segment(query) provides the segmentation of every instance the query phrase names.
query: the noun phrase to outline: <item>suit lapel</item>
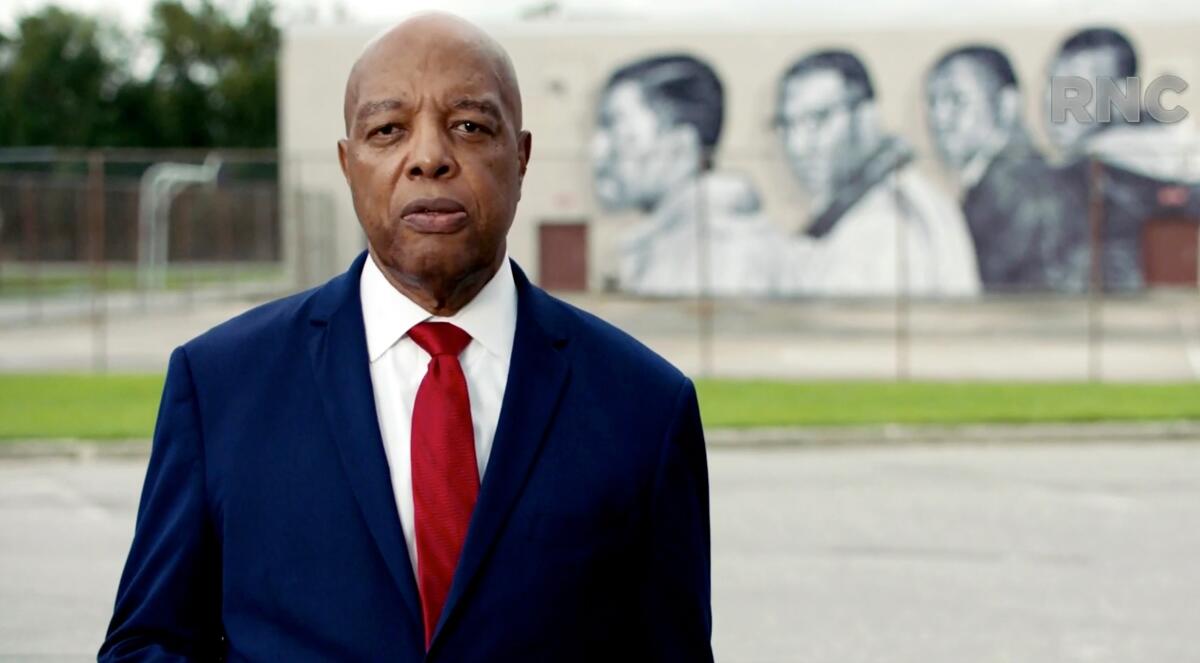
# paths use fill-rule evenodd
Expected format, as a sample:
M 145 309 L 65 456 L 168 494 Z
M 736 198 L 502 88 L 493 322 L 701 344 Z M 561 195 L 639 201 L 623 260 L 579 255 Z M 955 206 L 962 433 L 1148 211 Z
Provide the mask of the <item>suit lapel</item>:
M 431 646 L 436 646 L 440 632 L 469 587 L 505 523 L 536 459 L 569 374 L 569 365 L 562 350 L 566 341 L 546 295 L 530 283 L 515 261 L 512 266 L 518 294 L 518 315 L 510 367 L 493 445 L 458 565 Z
M 330 429 L 335 439 L 341 463 L 368 527 L 416 625 L 412 632 L 422 634 L 419 596 L 400 523 L 387 461 L 379 429 L 369 368 L 359 291 L 359 276 L 368 254 L 363 251 L 346 273 L 336 278 L 318 292 L 311 318 L 312 325 L 309 350 L 316 381 Z

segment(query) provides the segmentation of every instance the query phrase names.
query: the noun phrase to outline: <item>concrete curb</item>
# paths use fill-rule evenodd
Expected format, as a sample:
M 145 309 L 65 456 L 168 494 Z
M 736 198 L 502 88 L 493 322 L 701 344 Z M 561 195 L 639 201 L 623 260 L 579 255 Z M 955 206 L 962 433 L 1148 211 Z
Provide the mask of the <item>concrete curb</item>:
M 85 461 L 101 458 L 143 458 L 148 456 L 150 451 L 150 443 L 149 439 L 117 440 L 66 439 L 41 439 L 0 441 L 0 459 L 70 459 Z
M 900 444 L 956 444 L 1079 443 L 1134 440 L 1142 442 L 1200 441 L 1200 421 L 1178 421 L 1026 424 L 970 424 L 966 425 L 896 424 L 865 426 L 805 426 L 742 428 L 711 428 L 706 431 L 707 447 L 715 449 L 797 448 L 872 446 L 886 446 Z M 33 459 L 54 458 L 84 461 L 100 458 L 146 458 L 150 451 L 150 441 L 145 439 L 117 440 L 40 439 L 28 440 L 0 441 L 0 459 Z
M 706 441 L 710 448 L 747 448 L 891 445 L 898 444 L 966 444 L 1129 441 L 1200 441 L 1200 421 L 1177 421 L 1047 423 L 1033 424 L 895 424 L 864 426 L 850 426 L 731 428 L 706 430 Z

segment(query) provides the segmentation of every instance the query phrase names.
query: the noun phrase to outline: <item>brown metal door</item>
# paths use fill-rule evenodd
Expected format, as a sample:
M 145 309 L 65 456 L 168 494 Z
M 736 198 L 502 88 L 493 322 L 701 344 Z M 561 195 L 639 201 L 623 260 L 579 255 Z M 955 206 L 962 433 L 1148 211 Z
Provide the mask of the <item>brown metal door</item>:
M 580 291 L 587 289 L 587 222 L 553 222 L 539 224 L 539 267 L 540 285 L 547 290 Z
M 1197 285 L 1197 262 L 1200 239 L 1197 222 L 1187 219 L 1160 219 L 1147 220 L 1142 233 L 1142 253 L 1145 281 L 1148 286 L 1161 285 Z

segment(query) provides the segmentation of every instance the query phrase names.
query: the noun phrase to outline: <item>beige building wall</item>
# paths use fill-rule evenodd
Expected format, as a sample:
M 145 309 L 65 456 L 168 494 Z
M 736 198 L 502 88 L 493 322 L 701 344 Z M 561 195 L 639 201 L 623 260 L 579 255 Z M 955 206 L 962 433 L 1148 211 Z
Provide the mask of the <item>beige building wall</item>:
M 1025 98 L 1026 120 L 1036 139 L 1042 141 L 1044 69 L 1063 38 L 1087 24 L 1065 21 L 1055 25 L 845 31 L 819 31 L 800 25 L 775 25 L 729 30 L 719 25 L 654 25 L 627 23 L 536 23 L 483 25 L 507 47 L 516 65 L 525 103 L 525 123 L 534 135 L 533 156 L 510 240 L 510 254 L 537 280 L 537 226 L 545 222 L 584 221 L 589 223 L 589 288 L 598 289 L 611 274 L 613 242 L 630 219 L 603 216 L 592 197 L 588 147 L 598 96 L 610 72 L 632 59 L 669 52 L 685 52 L 709 61 L 721 78 L 725 89 L 725 121 L 716 166 L 749 174 L 760 190 L 768 214 L 787 228 L 806 224 L 803 204 L 787 171 L 772 123 L 778 76 L 796 59 L 815 49 L 838 47 L 856 52 L 871 73 L 885 127 L 909 140 L 921 153 L 921 165 L 931 176 L 946 180 L 932 157 L 923 111 L 923 77 L 928 66 L 944 51 L 968 43 L 987 43 L 1006 51 L 1017 70 Z M 336 158 L 335 142 L 343 135 L 342 91 L 349 68 L 365 43 L 383 26 L 293 29 L 285 35 L 280 67 L 280 141 L 287 195 L 284 202 L 290 256 L 315 282 L 341 271 L 365 245 Z M 1143 78 L 1171 72 L 1189 81 L 1200 81 L 1200 24 L 1112 24 L 1135 42 Z M 1200 83 L 1193 83 L 1177 101 L 1191 112 L 1188 123 L 1200 122 Z M 296 240 L 298 217 L 311 229 L 328 230 L 330 241 L 303 245 Z M 326 196 L 328 212 L 307 208 L 297 191 Z

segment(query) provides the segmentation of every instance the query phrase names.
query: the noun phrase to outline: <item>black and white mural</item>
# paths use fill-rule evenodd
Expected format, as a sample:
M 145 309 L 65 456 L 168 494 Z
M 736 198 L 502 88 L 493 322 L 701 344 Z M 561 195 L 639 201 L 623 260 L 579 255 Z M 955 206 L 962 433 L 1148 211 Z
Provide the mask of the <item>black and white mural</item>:
M 722 84 L 709 65 L 690 55 L 665 55 L 632 63 L 614 72 L 603 91 L 592 147 L 595 192 L 602 205 L 609 210 L 638 209 L 644 218 L 619 241 L 617 273 L 623 291 L 649 295 L 691 295 L 703 290 L 720 294 L 770 294 L 776 290 L 779 269 L 763 256 L 770 256 L 782 234 L 776 225 L 763 216 L 756 188 L 747 178 L 714 169 L 711 156 L 721 134 L 724 111 Z
M 1021 92 L 1011 64 L 1003 52 L 985 45 L 973 45 L 954 49 L 939 59 L 930 69 L 925 82 L 926 115 L 936 154 L 960 186 L 962 211 L 969 227 L 980 277 L 985 288 L 993 290 L 1028 289 L 1083 291 L 1088 274 L 1086 198 L 1073 189 L 1065 192 L 1058 173 L 1034 147 L 1021 116 Z
M 833 50 L 811 53 L 791 65 L 780 79 L 777 103 L 777 119 L 783 152 L 799 186 L 811 201 L 809 222 L 789 263 L 791 291 L 825 295 L 890 295 L 902 288 L 917 294 L 974 294 L 979 288 L 978 270 L 965 221 L 954 200 L 913 167 L 914 152 L 900 136 L 886 134 L 880 126 L 872 83 L 861 61 L 848 51 Z
M 1144 284 L 1142 245 L 1144 225 L 1148 219 L 1177 216 L 1200 216 L 1200 159 L 1181 132 L 1189 125 L 1160 125 L 1143 112 L 1139 121 L 1131 122 L 1114 113 L 1109 122 L 1081 121 L 1069 114 L 1064 122 L 1050 121 L 1050 85 L 1046 85 L 1046 132 L 1059 155 L 1058 172 L 1062 195 L 1086 210 L 1089 191 L 1098 191 L 1102 239 L 1100 262 L 1104 288 L 1115 291 L 1139 290 Z M 1049 76 L 1078 76 L 1090 80 L 1107 77 L 1120 81 L 1140 74 L 1137 54 L 1127 36 L 1112 28 L 1089 28 L 1074 33 L 1063 42 L 1049 66 Z M 1095 96 L 1088 107 L 1090 117 L 1096 117 Z M 1083 242 L 1082 261 L 1088 262 L 1087 242 Z
M 754 181 L 714 161 L 726 112 L 723 82 L 708 62 L 688 53 L 666 53 L 626 63 L 611 74 L 602 89 L 592 143 L 594 193 L 605 210 L 638 212 L 640 220 L 618 240 L 615 271 L 620 289 L 639 295 L 691 295 L 700 292 L 735 295 L 889 296 L 901 291 L 920 296 L 968 296 L 984 291 L 1082 292 L 1089 287 L 1093 225 L 1098 229 L 1100 279 L 1106 291 L 1140 290 L 1145 284 L 1143 237 L 1147 220 L 1168 217 L 1200 219 L 1200 156 L 1181 149 L 1180 131 L 1191 126 L 1158 125 L 1145 114 L 1138 120 L 1050 122 L 1050 78 L 1123 79 L 1139 74 L 1137 51 L 1118 29 L 1089 27 L 1067 36 L 1046 65 L 1045 80 L 1023 85 L 1004 49 L 979 42 L 952 47 L 928 64 L 915 85 L 934 157 L 920 165 L 910 141 L 883 126 L 870 71 L 852 50 L 819 48 L 780 65 L 769 118 L 789 186 L 808 207 L 802 223 L 767 216 Z M 1023 117 L 1033 101 L 1025 95 L 1037 95 L 1045 104 L 1042 118 Z M 1045 140 L 1039 147 L 1029 121 L 1040 122 Z

